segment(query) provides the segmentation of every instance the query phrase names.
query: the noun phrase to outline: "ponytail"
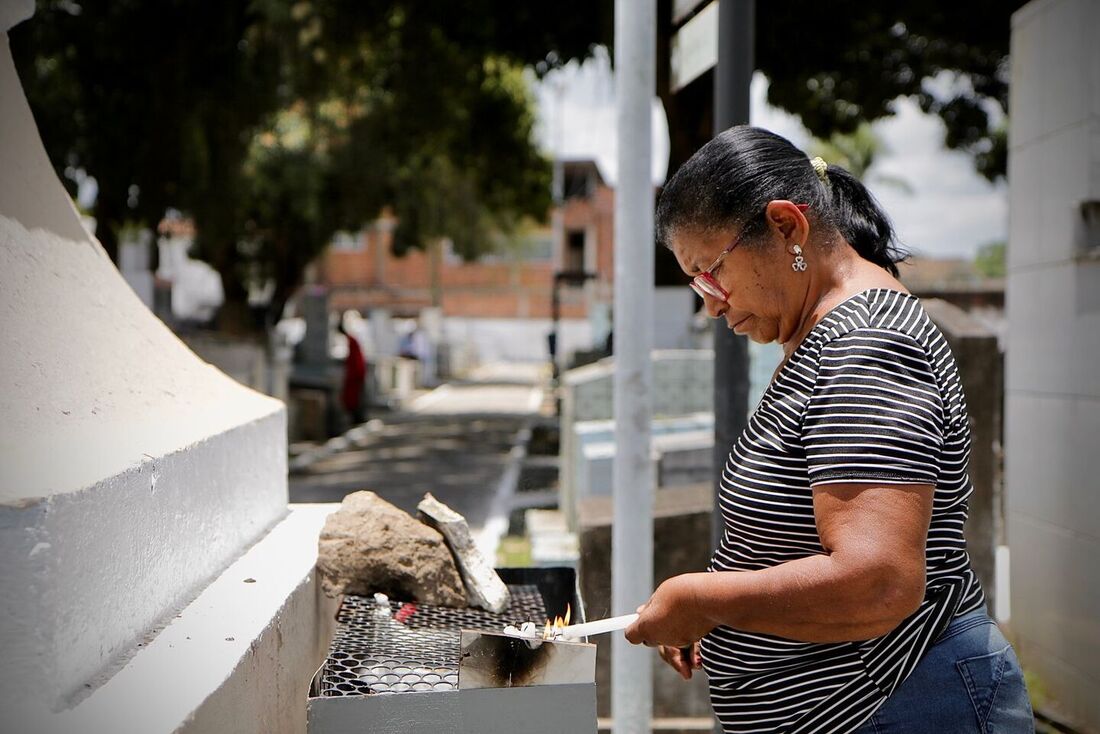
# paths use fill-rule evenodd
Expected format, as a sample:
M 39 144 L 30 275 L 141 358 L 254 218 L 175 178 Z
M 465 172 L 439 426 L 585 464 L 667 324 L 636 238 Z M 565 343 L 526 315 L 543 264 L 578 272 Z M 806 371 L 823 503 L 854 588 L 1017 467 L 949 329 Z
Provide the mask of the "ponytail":
M 891 224 L 875 198 L 861 182 L 846 170 L 836 165 L 829 165 L 825 171 L 830 200 L 831 219 L 839 232 L 861 257 L 882 267 L 895 276 L 900 275 L 896 263 L 906 260 L 908 255 L 898 244 Z

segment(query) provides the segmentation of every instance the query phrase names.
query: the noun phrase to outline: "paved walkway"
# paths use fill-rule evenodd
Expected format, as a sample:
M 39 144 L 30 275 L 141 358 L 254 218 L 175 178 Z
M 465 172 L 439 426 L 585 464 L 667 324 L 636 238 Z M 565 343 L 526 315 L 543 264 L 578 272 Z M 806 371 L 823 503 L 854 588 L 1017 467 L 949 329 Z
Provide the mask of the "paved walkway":
M 427 491 L 465 516 L 473 529 L 488 532 L 490 546 L 500 534 L 515 485 L 523 449 L 517 449 L 544 400 L 542 371 L 524 367 L 493 365 L 477 371 L 468 380 L 448 383 L 414 400 L 407 412 L 389 415 L 356 428 L 304 461 L 293 462 L 290 479 L 290 502 L 338 502 L 348 493 L 367 488 L 411 513 Z

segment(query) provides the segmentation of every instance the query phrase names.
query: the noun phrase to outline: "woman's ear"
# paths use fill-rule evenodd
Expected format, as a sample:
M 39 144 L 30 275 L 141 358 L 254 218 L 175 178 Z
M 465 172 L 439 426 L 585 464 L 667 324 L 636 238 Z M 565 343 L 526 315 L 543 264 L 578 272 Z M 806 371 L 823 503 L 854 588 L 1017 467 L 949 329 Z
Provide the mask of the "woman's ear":
M 798 206 L 788 200 L 773 200 L 766 206 L 766 218 L 771 229 L 785 241 L 800 244 L 805 244 L 809 230 L 809 226 L 805 216 Z

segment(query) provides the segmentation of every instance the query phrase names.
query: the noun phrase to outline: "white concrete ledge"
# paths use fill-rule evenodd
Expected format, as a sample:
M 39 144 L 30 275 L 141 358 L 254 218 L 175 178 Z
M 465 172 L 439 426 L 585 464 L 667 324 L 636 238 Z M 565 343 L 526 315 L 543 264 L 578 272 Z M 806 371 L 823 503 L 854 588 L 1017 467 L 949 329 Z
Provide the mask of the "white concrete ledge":
M 36 698 L 52 709 L 60 709 L 91 680 L 111 670 L 147 633 L 184 605 L 286 514 L 285 465 L 285 413 L 280 412 L 220 434 L 173 454 L 152 459 L 86 489 L 12 507 L 0 505 L 0 616 L 0 643 L 4 652 L 4 675 L 0 702 L 6 708 Z
M 241 734 L 300 734 L 305 731 L 307 691 L 311 677 L 322 662 L 331 638 L 337 602 L 322 595 L 314 574 L 318 535 L 326 517 L 339 505 L 296 505 L 285 520 L 229 567 L 155 637 L 141 647 L 124 667 L 70 711 L 39 715 L 21 723 L 7 718 L 5 731 L 39 734 L 199 734 L 233 732 Z
M 0 33 L 0 318 L 0 608 L 0 713 L 27 708 L 60 710 L 86 685 L 118 664 L 128 650 L 194 595 L 286 514 L 286 412 L 280 402 L 247 389 L 198 358 L 143 305 L 93 238 L 85 231 L 46 154 L 12 62 L 6 34 Z M 34 8 L 23 0 L 0 13 L 0 22 L 13 22 Z

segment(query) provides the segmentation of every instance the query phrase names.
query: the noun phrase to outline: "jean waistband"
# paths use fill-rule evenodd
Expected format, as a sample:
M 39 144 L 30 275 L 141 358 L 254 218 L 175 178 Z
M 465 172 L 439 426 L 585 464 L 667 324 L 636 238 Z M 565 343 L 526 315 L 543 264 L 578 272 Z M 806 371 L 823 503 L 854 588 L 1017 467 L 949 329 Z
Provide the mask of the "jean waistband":
M 935 641 L 933 644 L 938 644 L 950 638 L 975 627 L 984 624 L 995 624 L 994 620 L 990 616 L 984 606 L 958 616 L 951 620 L 947 627 Z

